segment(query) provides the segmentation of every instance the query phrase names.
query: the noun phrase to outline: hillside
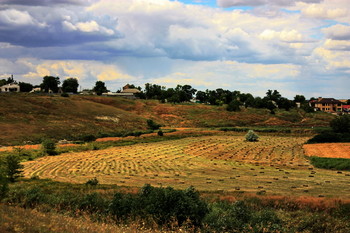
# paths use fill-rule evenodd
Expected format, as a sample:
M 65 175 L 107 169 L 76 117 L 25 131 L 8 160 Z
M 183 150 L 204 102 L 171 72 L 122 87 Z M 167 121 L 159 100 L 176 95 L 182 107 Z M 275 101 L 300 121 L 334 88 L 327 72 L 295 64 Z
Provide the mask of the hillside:
M 85 135 L 102 133 L 121 132 L 127 132 L 147 129 L 146 119 L 151 119 L 167 127 L 177 128 L 182 127 L 198 127 L 259 126 L 298 127 L 327 126 L 333 116 L 322 113 L 307 114 L 296 110 L 287 111 L 277 111 L 275 115 L 271 115 L 267 109 L 244 109 L 240 112 L 227 112 L 224 106 L 211 106 L 199 104 L 162 104 L 154 100 L 129 100 L 120 98 L 91 96 L 77 96 L 65 97 L 28 94 L 0 94 L 0 126 L 1 130 L 0 145 L 6 145 L 21 144 L 26 141 L 37 142 L 46 137 L 58 139 L 75 139 Z

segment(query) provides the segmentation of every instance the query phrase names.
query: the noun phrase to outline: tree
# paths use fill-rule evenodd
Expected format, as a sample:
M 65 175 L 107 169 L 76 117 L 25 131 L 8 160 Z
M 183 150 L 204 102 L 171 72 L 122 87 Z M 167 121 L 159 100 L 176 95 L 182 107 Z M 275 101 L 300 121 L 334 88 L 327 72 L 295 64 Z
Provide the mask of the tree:
M 21 82 L 19 82 L 20 90 L 22 92 L 29 92 L 33 89 L 33 85 L 29 83 Z
M 48 93 L 49 91 L 50 90 L 55 93 L 59 92 L 58 91 L 58 85 L 60 84 L 59 77 L 48 76 L 44 76 L 46 77 L 43 77 L 43 81 L 41 85 L 40 86 L 44 92 Z
M 23 171 L 22 172 L 23 165 L 19 162 L 21 162 L 20 157 L 16 154 L 10 154 L 6 156 L 0 161 L 0 176 L 4 176 L 11 182 L 15 182 L 18 178 L 22 176 L 21 174 Z M 0 179 L 4 179 L 2 178 L 0 177 Z M 1 186 L 0 188 L 1 190 Z
M 350 115 L 342 115 L 344 116 L 340 116 L 334 119 L 330 122 L 330 125 L 334 132 L 339 133 L 350 133 Z
M 63 92 L 77 93 L 78 88 L 79 84 L 77 79 L 75 78 L 68 78 L 63 81 L 62 88 Z
M 206 103 L 207 101 L 207 96 L 206 92 L 200 91 L 199 90 L 196 94 L 196 99 L 200 101 L 202 103 Z
M 46 139 L 44 140 L 43 140 L 41 145 L 43 154 L 54 155 L 55 155 L 58 153 L 55 151 L 56 147 L 55 143 L 50 139 Z
M 273 90 L 268 90 L 266 93 L 266 98 L 269 100 L 277 102 L 281 97 L 281 95 L 277 90 L 271 91 Z
M 306 98 L 302 95 L 296 95 L 294 98 L 294 102 L 297 103 L 301 103 L 301 104 L 305 102 L 306 100 Z
M 97 95 L 102 95 L 102 93 L 108 92 L 107 87 L 106 88 L 105 83 L 101 81 L 97 81 L 95 84 L 95 87 L 93 89 L 94 93 L 95 91 Z
M 232 100 L 234 101 L 231 101 L 228 105 L 226 109 L 228 110 L 226 111 L 232 111 L 237 112 L 235 111 L 240 111 L 240 108 L 241 102 L 237 100 Z

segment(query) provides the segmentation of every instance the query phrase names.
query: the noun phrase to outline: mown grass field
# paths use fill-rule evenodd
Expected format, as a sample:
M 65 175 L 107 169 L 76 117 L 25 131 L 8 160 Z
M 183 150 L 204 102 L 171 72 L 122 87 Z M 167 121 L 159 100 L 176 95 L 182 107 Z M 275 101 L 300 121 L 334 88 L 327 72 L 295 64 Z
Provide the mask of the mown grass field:
M 214 191 L 246 193 L 273 195 L 350 198 L 349 173 L 345 172 L 324 170 L 313 168 L 305 157 L 303 148 L 303 144 L 308 138 L 298 137 L 261 136 L 259 142 L 246 142 L 243 135 L 234 136 L 229 135 L 214 136 L 192 137 L 174 140 L 117 147 L 102 150 L 62 154 L 58 156 L 43 157 L 33 161 L 24 162 L 24 175 L 28 178 L 37 176 L 41 178 L 48 178 L 59 181 L 77 183 L 83 183 L 95 177 L 103 184 L 115 184 L 123 186 L 140 187 L 147 183 L 156 186 L 171 186 L 177 188 L 185 188 L 191 185 L 201 191 Z

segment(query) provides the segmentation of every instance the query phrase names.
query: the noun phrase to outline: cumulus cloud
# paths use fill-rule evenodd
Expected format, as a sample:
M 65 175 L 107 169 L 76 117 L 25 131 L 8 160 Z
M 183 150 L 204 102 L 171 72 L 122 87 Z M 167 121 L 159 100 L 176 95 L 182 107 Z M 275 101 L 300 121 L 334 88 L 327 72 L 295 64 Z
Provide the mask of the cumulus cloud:
M 324 29 L 322 30 L 327 36 L 329 38 L 337 40 L 350 40 L 350 26 L 338 24 Z

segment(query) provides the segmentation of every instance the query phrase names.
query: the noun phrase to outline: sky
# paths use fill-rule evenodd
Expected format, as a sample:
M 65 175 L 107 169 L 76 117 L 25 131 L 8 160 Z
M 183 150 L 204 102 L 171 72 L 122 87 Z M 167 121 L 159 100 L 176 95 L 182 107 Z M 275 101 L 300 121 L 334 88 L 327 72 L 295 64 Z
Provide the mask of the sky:
M 105 82 L 109 90 L 116 91 L 128 83 L 143 87 L 146 82 L 169 87 L 188 84 L 199 90 L 223 88 L 231 91 L 235 90 L 263 97 L 268 89 L 277 90 L 285 97 L 292 98 L 298 94 L 307 97 L 332 97 L 342 99 L 350 99 L 350 5 L 348 0 L 187 0 L 0 0 L 0 78 L 6 78 L 13 74 L 15 80 L 39 85 L 45 75 L 60 77 L 61 83 L 65 78 L 73 77 L 78 79 L 81 89 L 91 89 L 98 80 Z

